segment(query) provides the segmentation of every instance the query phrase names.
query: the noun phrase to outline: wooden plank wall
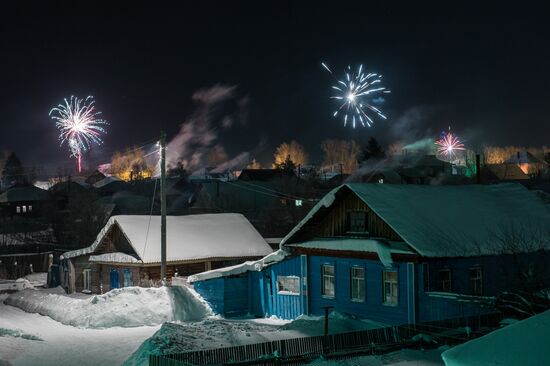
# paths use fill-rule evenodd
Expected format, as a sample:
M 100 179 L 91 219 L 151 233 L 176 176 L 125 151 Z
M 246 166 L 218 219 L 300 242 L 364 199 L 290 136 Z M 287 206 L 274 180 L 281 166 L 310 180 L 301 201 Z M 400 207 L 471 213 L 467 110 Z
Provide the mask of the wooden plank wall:
M 321 221 L 314 232 L 315 236 L 326 237 L 341 236 L 345 235 L 347 217 L 347 213 L 351 211 L 364 211 L 367 213 L 368 229 L 371 237 L 383 237 L 392 240 L 398 241 L 402 240 L 396 232 L 392 229 L 361 200 L 354 193 L 349 193 L 338 201 L 335 205 L 331 207 L 329 212 Z

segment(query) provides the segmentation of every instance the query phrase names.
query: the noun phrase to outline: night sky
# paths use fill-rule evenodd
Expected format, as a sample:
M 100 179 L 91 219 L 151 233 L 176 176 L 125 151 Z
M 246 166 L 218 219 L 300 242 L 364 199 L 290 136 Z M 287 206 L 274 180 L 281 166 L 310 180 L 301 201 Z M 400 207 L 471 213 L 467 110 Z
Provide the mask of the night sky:
M 171 139 L 197 108 L 191 97 L 198 90 L 215 86 L 233 87 L 235 105 L 223 105 L 215 117 L 221 121 L 225 112 L 240 120 L 227 130 L 214 120 L 218 142 L 223 145 L 231 157 L 247 150 L 264 163 L 270 161 L 275 147 L 282 142 L 294 139 L 306 146 L 313 162 L 321 162 L 320 141 L 327 138 L 353 138 L 363 143 L 372 135 L 385 144 L 398 140 L 409 142 L 428 136 L 435 137 L 450 125 L 472 148 L 483 144 L 550 145 L 550 121 L 547 116 L 550 99 L 550 30 L 547 9 L 520 5 L 524 8 L 432 7 L 369 6 L 342 2 L 298 4 L 294 1 L 278 1 L 270 5 L 227 2 L 191 2 L 176 8 L 149 1 L 150 6 L 112 1 L 103 5 L 94 1 L 76 1 L 62 5 L 13 1 L 11 5 L 2 4 L 0 14 L 0 104 L 2 111 L 0 150 L 15 150 L 27 165 L 41 165 L 51 169 L 72 163 L 65 148 L 59 148 L 54 122 L 48 118 L 49 109 L 70 95 L 95 96 L 97 105 L 111 125 L 104 145 L 91 152 L 96 160 L 107 162 L 114 151 L 153 140 L 163 128 Z M 374 127 L 350 129 L 331 116 L 336 105 L 330 100 L 332 79 L 319 65 L 323 60 L 338 74 L 348 65 L 364 64 L 368 70 L 383 73 L 386 87 L 392 90 L 383 107 L 388 121 L 377 120 Z

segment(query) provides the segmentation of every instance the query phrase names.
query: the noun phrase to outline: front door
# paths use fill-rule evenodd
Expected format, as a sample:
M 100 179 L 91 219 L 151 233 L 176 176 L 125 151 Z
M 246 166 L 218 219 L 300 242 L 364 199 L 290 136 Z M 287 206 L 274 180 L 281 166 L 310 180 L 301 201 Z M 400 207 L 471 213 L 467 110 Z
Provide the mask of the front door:
M 132 272 L 130 269 L 126 268 L 123 271 L 123 287 L 128 287 L 133 285 L 132 276 Z
M 114 268 L 113 267 L 110 271 L 110 285 L 111 289 L 119 288 L 119 277 L 118 270 Z

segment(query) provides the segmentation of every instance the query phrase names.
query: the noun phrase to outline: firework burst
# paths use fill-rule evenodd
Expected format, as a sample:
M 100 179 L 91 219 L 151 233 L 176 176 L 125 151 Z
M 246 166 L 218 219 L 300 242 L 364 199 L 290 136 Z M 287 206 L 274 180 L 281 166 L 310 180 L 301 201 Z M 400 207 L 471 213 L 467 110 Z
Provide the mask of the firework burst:
M 443 157 L 444 157 L 450 161 L 456 159 L 456 152 L 465 150 L 465 146 L 459 139 L 456 135 L 449 131 L 442 133 L 440 139 L 435 142 L 435 144 L 437 147 L 438 154 Z
M 80 99 L 72 95 L 69 99 L 64 98 L 64 103 L 60 104 L 50 110 L 49 115 L 56 122 L 56 126 L 60 133 L 59 137 L 60 145 L 67 144 L 72 156 L 77 159 L 78 168 L 78 172 L 81 172 L 81 160 L 83 153 L 89 150 L 92 144 L 102 144 L 101 135 L 106 133 L 104 126 L 108 125 L 108 122 L 100 118 L 101 112 L 96 110 L 94 97 L 90 96 L 84 99 Z
M 347 67 L 344 78 L 340 80 L 336 79 L 336 84 L 331 87 L 337 93 L 330 98 L 335 99 L 341 103 L 339 108 L 334 112 L 333 116 L 343 115 L 344 127 L 349 123 L 354 128 L 359 124 L 364 127 L 369 127 L 374 123 L 373 119 L 374 115 L 386 120 L 386 117 L 379 108 L 374 105 L 383 103 L 384 99 L 381 94 L 391 92 L 381 85 L 382 79 L 382 75 L 374 73 L 365 73 L 362 65 L 360 65 L 355 73 L 350 66 Z M 332 75 L 334 75 L 329 67 L 324 63 L 320 64 Z

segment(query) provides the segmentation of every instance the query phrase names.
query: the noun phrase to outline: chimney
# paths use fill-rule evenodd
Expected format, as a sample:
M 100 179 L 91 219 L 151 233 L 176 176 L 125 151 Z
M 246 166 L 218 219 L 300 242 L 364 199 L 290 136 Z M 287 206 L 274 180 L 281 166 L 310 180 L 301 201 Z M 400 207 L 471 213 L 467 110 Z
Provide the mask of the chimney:
M 480 154 L 476 154 L 476 182 L 477 184 L 481 184 L 481 178 L 480 161 Z

